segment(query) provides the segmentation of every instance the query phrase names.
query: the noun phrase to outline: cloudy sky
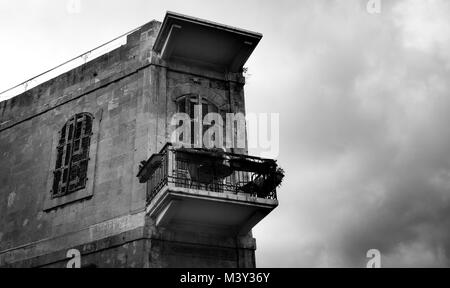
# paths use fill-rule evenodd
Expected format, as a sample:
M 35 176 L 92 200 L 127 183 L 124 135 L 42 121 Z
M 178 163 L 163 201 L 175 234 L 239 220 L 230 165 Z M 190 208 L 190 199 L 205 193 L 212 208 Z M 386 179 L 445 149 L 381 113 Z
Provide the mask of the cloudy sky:
M 81 0 L 80 13 L 68 13 L 66 0 L 32 0 L 10 1 L 0 0 L 0 90 L 7 88 L 153 19 L 162 20 L 166 9 L 263 33 L 264 37 L 248 62 L 247 111 L 280 113 L 280 144 L 279 163 L 286 171 L 286 179 L 279 193 L 280 206 L 253 230 L 257 241 L 257 265 L 261 267 L 364 267 L 367 261 L 366 252 L 373 247 L 381 251 L 383 267 L 450 266 L 450 128 L 450 0 L 413 0 L 405 1 L 381 0 L 381 13 L 368 13 L 366 7 L 369 0 L 341 1 L 217 1 Z

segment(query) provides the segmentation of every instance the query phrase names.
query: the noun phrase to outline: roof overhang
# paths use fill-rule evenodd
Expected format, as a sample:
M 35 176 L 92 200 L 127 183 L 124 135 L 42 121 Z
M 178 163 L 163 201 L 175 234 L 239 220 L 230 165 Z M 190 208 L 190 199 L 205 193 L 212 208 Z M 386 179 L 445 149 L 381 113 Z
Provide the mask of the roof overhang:
M 262 37 L 262 34 L 233 27 L 176 13 L 172 12 L 167 12 L 154 45 L 154 50 L 161 55 L 162 60 L 180 59 L 216 67 L 223 71 L 234 72 L 239 72 L 259 42 Z

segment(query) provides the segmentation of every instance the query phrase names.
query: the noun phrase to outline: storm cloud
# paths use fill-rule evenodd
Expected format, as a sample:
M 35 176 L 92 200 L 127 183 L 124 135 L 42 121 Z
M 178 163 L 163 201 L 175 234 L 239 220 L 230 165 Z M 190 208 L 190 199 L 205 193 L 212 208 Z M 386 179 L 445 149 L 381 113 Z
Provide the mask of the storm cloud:
M 285 76 L 279 83 L 271 81 L 270 86 L 260 93 L 255 79 L 251 79 L 255 91 L 249 92 L 268 99 L 274 94 L 279 101 L 273 104 L 280 110 L 281 127 L 281 144 L 279 161 L 287 171 L 286 181 L 279 194 L 281 204 L 278 211 L 257 228 L 256 233 L 261 249 L 270 250 L 264 257 L 262 251 L 259 259 L 264 266 L 365 267 L 367 251 L 372 248 L 381 250 L 383 267 L 448 266 L 450 253 L 450 140 L 450 72 L 449 68 L 450 42 L 450 4 L 443 1 L 382 1 L 381 14 L 368 14 L 363 1 L 323 1 L 318 3 L 304 2 L 296 17 L 292 17 L 292 25 L 298 28 L 294 35 L 285 36 L 282 51 L 276 51 L 277 55 L 295 55 L 296 64 L 271 70 L 271 75 L 276 79 L 275 72 Z

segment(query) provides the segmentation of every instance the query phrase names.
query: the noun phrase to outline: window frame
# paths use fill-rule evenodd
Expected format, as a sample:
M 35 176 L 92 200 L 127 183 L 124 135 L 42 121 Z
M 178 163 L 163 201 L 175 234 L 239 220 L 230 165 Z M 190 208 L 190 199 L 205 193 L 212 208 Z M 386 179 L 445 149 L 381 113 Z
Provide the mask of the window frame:
M 51 143 L 52 147 L 50 160 L 48 168 L 48 173 L 45 197 L 43 210 L 47 212 L 54 209 L 64 206 L 73 202 L 87 199 L 92 197 L 94 193 L 94 185 L 96 173 L 96 168 L 97 154 L 99 142 L 99 130 L 102 118 L 103 109 L 99 109 L 95 113 L 85 112 L 80 112 L 69 116 L 63 123 L 58 125 L 53 136 Z M 60 148 L 61 132 L 63 127 L 76 115 L 86 113 L 92 115 L 92 126 L 89 144 L 88 147 L 88 156 L 86 176 L 86 181 L 83 186 L 69 193 L 55 197 L 53 193 L 54 173 L 56 166 L 58 148 Z
M 78 113 L 73 116 L 67 121 L 59 132 L 59 140 L 57 150 L 57 157 L 55 165 L 53 186 L 51 192 L 53 198 L 61 197 L 86 187 L 87 171 L 89 159 L 89 148 L 92 135 L 92 123 L 94 119 L 93 115 L 89 113 L 84 112 Z

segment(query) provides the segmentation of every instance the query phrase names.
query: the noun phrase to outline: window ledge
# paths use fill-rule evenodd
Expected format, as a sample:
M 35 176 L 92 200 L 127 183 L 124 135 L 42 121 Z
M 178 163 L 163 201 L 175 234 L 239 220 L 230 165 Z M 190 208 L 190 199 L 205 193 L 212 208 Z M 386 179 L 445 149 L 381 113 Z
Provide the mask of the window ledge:
M 44 211 L 48 211 L 54 209 L 64 206 L 73 202 L 79 201 L 90 198 L 93 196 L 93 189 L 89 189 L 89 187 L 86 187 L 86 188 L 79 190 L 63 196 L 52 198 L 51 196 L 46 199 L 44 206 Z

